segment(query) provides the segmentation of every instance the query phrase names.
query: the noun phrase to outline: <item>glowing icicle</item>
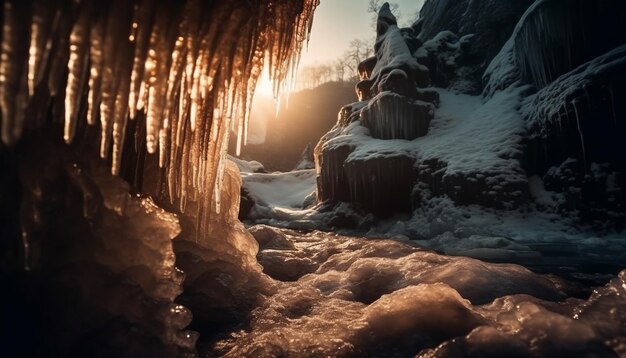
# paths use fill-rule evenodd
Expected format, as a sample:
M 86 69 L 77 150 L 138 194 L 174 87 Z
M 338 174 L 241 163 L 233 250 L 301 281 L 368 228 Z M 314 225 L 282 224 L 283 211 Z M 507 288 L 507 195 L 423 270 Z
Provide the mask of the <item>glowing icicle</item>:
M 23 83 L 28 81 L 22 76 L 24 64 L 27 55 L 27 51 L 23 44 L 25 41 L 23 27 L 26 15 L 25 4 L 18 0 L 4 2 L 4 7 L 2 37 L 2 46 L 0 52 L 0 106 L 2 110 L 2 142 L 8 145 L 14 144 L 21 135 L 24 126 L 27 91 L 24 87 Z
M 76 130 L 82 95 L 84 91 L 83 85 L 85 81 L 87 64 L 87 56 L 89 40 L 89 17 L 91 9 L 89 6 L 82 7 L 80 16 L 77 23 L 73 27 L 70 36 L 70 54 L 67 66 L 68 70 L 68 76 L 65 93 L 65 114 L 64 139 L 68 144 L 73 140 Z
M 126 133 L 126 129 L 129 113 L 129 100 L 130 78 L 131 66 L 130 61 L 124 61 L 118 66 L 121 80 L 115 98 L 115 105 L 113 115 L 113 120 L 112 135 L 113 139 L 112 160 L 112 175 L 119 175 L 121 166 L 122 156 Z M 128 44 L 122 46 L 122 51 L 130 51 Z
M 41 72 L 42 64 L 49 53 L 50 48 L 48 37 L 51 30 L 52 19 L 48 15 L 52 9 L 46 8 L 45 3 L 41 1 L 35 1 L 33 5 L 33 18 L 30 29 L 31 34 L 29 50 L 28 71 L 28 82 L 29 96 L 33 96 L 35 91 L 35 87 L 41 79 Z M 58 23 L 59 12 L 52 10 L 55 14 L 54 18 Z
M 41 103 L 50 99 L 53 104 L 53 121 L 62 122 L 64 139 L 69 143 L 74 138 L 83 118 L 91 125 L 100 123 L 100 157 L 105 158 L 111 155 L 111 171 L 116 174 L 120 172 L 126 135 L 134 137 L 135 151 L 142 151 L 141 145 L 151 153 L 159 152 L 159 165 L 165 170 L 164 197 L 184 211 L 191 202 L 200 213 L 197 226 L 206 229 L 213 204 L 219 205 L 226 152 L 232 127 L 238 134 L 238 148 L 246 143 L 253 92 L 267 54 L 275 90 L 279 92 L 289 87 L 281 85 L 297 64 L 297 54 L 310 28 L 313 9 L 317 6 L 318 0 L 287 0 L 254 2 L 185 0 L 161 2 L 154 0 L 114 0 L 102 2 L 94 0 L 53 1 L 44 0 L 5 0 L 3 4 L 0 73 L 1 138 L 4 144 L 13 145 L 21 136 L 22 128 L 39 126 L 50 112 Z M 140 121 L 128 127 L 130 116 Z M 135 128 L 134 133 L 127 133 L 128 128 Z
M 139 109 L 139 100 L 140 100 L 142 84 L 145 68 L 144 68 L 147 55 L 150 38 L 151 29 L 154 16 L 155 8 L 154 0 L 143 1 L 136 13 L 137 18 L 132 23 L 133 36 L 132 40 L 135 44 L 132 73 L 130 81 L 131 81 L 129 96 L 129 109 L 131 118 L 135 118 Z
M 91 45 L 89 53 L 91 65 L 89 77 L 89 89 L 88 100 L 87 121 L 89 125 L 95 125 L 98 118 L 99 108 L 101 97 L 102 71 L 103 69 L 103 52 L 105 23 L 103 18 L 99 17 L 96 21 L 95 25 L 90 29 L 90 37 Z

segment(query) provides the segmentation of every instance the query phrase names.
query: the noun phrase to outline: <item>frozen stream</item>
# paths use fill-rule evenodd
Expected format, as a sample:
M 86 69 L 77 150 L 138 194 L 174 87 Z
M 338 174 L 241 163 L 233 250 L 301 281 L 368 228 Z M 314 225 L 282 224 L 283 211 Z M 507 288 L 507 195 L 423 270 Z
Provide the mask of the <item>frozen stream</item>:
M 275 280 L 277 290 L 251 313 L 249 324 L 215 344 L 216 353 L 229 357 L 287 357 L 366 356 L 407 357 L 419 356 L 430 357 L 475 356 L 523 357 L 528 356 L 626 356 L 626 270 L 604 286 L 593 289 L 549 275 L 539 275 L 515 264 L 495 264 L 464 257 L 443 256 L 396 240 L 355 238 L 316 231 L 307 234 L 259 225 L 249 229 L 260 244 L 258 259 L 265 272 Z

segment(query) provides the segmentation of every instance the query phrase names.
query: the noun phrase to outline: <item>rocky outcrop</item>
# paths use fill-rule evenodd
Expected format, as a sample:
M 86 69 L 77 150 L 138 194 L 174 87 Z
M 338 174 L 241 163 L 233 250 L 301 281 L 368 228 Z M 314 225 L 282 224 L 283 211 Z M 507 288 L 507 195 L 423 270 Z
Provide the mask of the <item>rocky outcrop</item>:
M 408 155 L 394 154 L 388 156 L 350 157 L 357 147 L 367 145 L 368 140 L 410 140 L 426 135 L 438 100 L 438 93 L 422 89 L 430 83 L 428 68 L 415 61 L 411 51 L 419 42 L 410 32 L 400 30 L 387 3 L 380 10 L 377 26 L 376 57 L 368 59 L 358 66 L 362 80 L 357 84 L 356 89 L 360 102 L 345 106 L 340 111 L 338 121 L 334 128 L 321 139 L 316 148 L 315 155 L 318 174 L 317 201 L 341 201 L 348 202 L 381 216 L 389 215 L 398 210 L 410 211 L 410 195 L 415 178 L 414 167 L 415 159 Z M 362 136 L 359 140 L 342 143 L 342 138 L 357 132 Z
M 626 130 L 625 111 L 618 98 L 625 97 L 623 81 L 626 76 L 626 51 L 624 47 L 624 6 L 620 1 L 560 0 L 515 1 L 433 1 L 424 4 L 420 20 L 409 29 L 398 30 L 386 6 L 381 9 L 377 30 L 376 57 L 363 62 L 359 68 L 362 80 L 356 87 L 362 101 L 342 108 L 337 125 L 320 142 L 316 151 L 317 168 L 319 173 L 318 200 L 346 201 L 378 214 L 393 212 L 393 206 L 374 198 L 386 190 L 393 196 L 411 186 L 410 210 L 433 197 L 446 196 L 462 206 L 475 204 L 498 209 L 514 209 L 533 204 L 569 216 L 603 230 L 607 227 L 621 228 L 625 212 L 624 196 L 626 161 L 623 156 Z M 410 175 L 403 174 L 392 191 L 380 180 L 378 168 L 407 174 L 405 166 L 411 161 L 415 164 Z M 537 185 L 560 198 L 557 205 L 549 209 L 541 205 Z M 407 210 L 406 202 L 395 199 L 397 211 Z M 426 82 L 436 88 L 421 88 Z M 362 195 L 365 186 L 370 194 Z M 411 142 L 393 142 L 399 139 Z
M 435 39 L 442 32 L 451 32 L 460 38 L 465 38 L 469 45 L 460 63 L 472 70 L 463 75 L 466 81 L 471 82 L 473 89 L 479 92 L 482 87 L 481 80 L 481 75 L 494 57 L 498 53 L 513 31 L 516 24 L 526 9 L 532 4 L 534 0 L 512 0 L 508 1 L 486 0 L 475 1 L 471 0 L 427 0 L 421 10 L 420 18 L 412 27 L 422 42 L 426 42 Z
M 523 100 L 521 111 L 528 124 L 528 143 L 525 155 L 525 166 L 530 175 L 537 174 L 547 186 L 565 199 L 558 209 L 580 217 L 582 221 L 600 229 L 608 226 L 621 228 L 626 217 L 624 196 L 626 161 L 622 153 L 626 152 L 626 111 L 622 102 L 616 99 L 626 95 L 626 88 L 623 81 L 626 76 L 626 50 L 624 37 L 626 22 L 624 3 L 617 1 L 581 1 L 538 1 L 525 14 L 511 38 L 508 54 L 503 51 L 500 67 L 509 68 L 508 77 L 532 84 L 538 91 Z M 569 167 L 565 172 L 558 168 Z

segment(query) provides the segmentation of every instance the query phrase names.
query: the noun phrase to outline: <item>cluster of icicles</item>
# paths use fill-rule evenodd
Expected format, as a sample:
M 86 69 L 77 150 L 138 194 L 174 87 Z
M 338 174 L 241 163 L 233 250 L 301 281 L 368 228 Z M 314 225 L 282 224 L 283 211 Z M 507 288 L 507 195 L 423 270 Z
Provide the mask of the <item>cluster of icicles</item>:
M 225 154 L 231 131 L 238 133 L 238 147 L 245 140 L 248 112 L 256 84 L 265 62 L 269 59 L 270 77 L 274 80 L 276 93 L 292 68 L 296 66 L 303 41 L 308 37 L 314 10 L 320 0 L 10 0 L 4 0 L 2 10 L 2 36 L 0 74 L 1 137 L 4 144 L 10 146 L 18 141 L 24 129 L 34 127 L 45 121 L 51 104 L 64 108 L 64 139 L 69 143 L 73 140 L 79 122 L 84 120 L 91 125 L 99 124 L 101 129 L 100 157 L 112 155 L 112 174 L 119 174 L 125 135 L 128 121 L 145 120 L 147 152 L 159 155 L 159 165 L 166 173 L 170 202 L 179 204 L 183 212 L 188 201 L 195 201 L 201 209 L 214 204 L 219 212 L 219 192 Z

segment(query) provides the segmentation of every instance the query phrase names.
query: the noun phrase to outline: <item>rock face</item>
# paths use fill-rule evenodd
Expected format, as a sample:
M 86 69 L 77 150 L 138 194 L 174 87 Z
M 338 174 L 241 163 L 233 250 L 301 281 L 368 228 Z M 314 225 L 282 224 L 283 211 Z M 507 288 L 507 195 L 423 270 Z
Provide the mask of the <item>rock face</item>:
M 466 81 L 470 81 L 475 86 L 474 90 L 480 90 L 482 86 L 480 77 L 493 58 L 500 50 L 502 46 L 507 40 L 524 11 L 532 4 L 534 0 L 512 0 L 508 1 L 488 0 L 459 0 L 455 1 L 447 0 L 427 0 L 424 4 L 420 13 L 420 18 L 412 27 L 422 42 L 433 40 L 443 32 L 449 31 L 459 38 L 465 37 L 472 46 L 468 46 L 461 62 L 473 70 L 463 75 Z
M 625 216 L 626 156 L 626 110 L 622 101 L 616 100 L 626 95 L 626 50 L 624 34 L 626 30 L 626 5 L 618 1 L 571 1 L 538 1 L 527 11 L 512 37 L 513 66 L 517 67 L 522 81 L 532 84 L 538 91 L 523 100 L 521 111 L 529 126 L 525 165 L 529 174 L 539 175 L 550 189 L 567 197 L 557 210 L 570 213 L 575 212 L 588 223 L 600 228 L 605 227 L 607 219 L 619 228 L 623 228 Z M 538 25 L 545 29 L 537 32 Z
M 386 5 L 381 9 L 377 26 L 376 57 L 365 61 L 358 67 L 362 80 L 356 88 L 360 101 L 343 107 L 336 125 L 319 143 L 316 149 L 316 162 L 318 173 L 318 201 L 346 201 L 380 215 L 415 209 L 431 197 L 447 196 L 460 205 L 478 205 L 501 209 L 513 209 L 538 204 L 537 185 L 562 199 L 552 209 L 599 229 L 623 227 L 626 209 L 625 194 L 626 112 L 620 99 L 626 95 L 623 83 L 626 78 L 626 16 L 625 5 L 619 1 L 564 0 L 510 1 L 459 1 L 429 0 L 423 7 L 420 20 L 409 29 L 398 29 Z M 403 173 L 387 182 L 382 172 Z M 398 195 L 411 192 L 409 207 Z
M 368 138 L 386 140 L 410 140 L 426 135 L 438 98 L 436 93 L 417 89 L 429 85 L 429 70 L 424 66 L 419 64 L 411 54 L 410 47 L 415 45 L 416 38 L 405 35 L 397 26 L 397 22 L 386 3 L 380 10 L 377 24 L 376 57 L 366 60 L 358 66 L 362 80 L 357 84 L 356 89 L 360 102 L 346 106 L 339 112 L 339 120 L 333 129 L 321 139 L 316 148 L 315 155 L 318 174 L 318 200 L 348 201 L 383 216 L 398 210 L 410 210 L 410 195 L 415 175 L 413 168 L 414 159 L 400 154 L 389 157 L 372 156 L 368 158 L 350 157 L 356 147 L 365 142 L 342 143 L 342 137 L 356 131 L 364 135 L 364 142 Z M 396 179 L 398 175 L 402 177 L 401 182 Z

